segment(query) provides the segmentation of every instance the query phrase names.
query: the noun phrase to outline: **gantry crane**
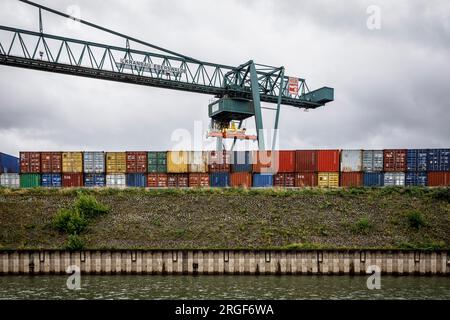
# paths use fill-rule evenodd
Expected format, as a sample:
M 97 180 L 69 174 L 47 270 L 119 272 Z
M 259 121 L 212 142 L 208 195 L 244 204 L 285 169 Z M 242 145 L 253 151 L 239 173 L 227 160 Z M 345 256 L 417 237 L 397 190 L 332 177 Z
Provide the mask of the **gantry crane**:
M 208 106 L 213 130 L 209 135 L 218 137 L 218 146 L 222 145 L 222 138 L 234 138 L 233 147 L 237 139 L 254 139 L 240 131 L 243 120 L 251 117 L 255 118 L 258 146 L 259 150 L 266 150 L 263 132 L 263 124 L 261 102 L 276 104 L 276 108 L 270 108 L 276 111 L 272 149 L 276 143 L 281 104 L 302 109 L 314 109 L 334 100 L 334 88 L 326 87 L 310 91 L 304 79 L 286 76 L 284 67 L 273 67 L 249 61 L 237 67 L 201 61 L 114 31 L 27 0 L 18 0 L 39 9 L 39 31 L 26 30 L 0 25 L 0 65 L 10 66 L 141 85 L 213 95 L 218 99 Z M 44 33 L 42 18 L 42 11 L 46 11 L 78 22 L 91 27 L 125 39 L 125 46 L 121 47 L 63 37 Z M 153 52 L 139 50 L 131 48 L 131 42 L 153 49 Z

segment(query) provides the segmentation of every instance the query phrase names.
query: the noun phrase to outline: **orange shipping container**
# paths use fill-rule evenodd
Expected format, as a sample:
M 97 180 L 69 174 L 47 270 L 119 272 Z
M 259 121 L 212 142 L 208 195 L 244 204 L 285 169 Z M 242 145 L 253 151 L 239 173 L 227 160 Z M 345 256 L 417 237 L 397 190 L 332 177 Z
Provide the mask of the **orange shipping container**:
M 41 169 L 41 156 L 40 152 L 20 152 L 20 173 L 40 173 Z
M 275 187 L 295 187 L 295 174 L 291 173 L 281 173 L 279 174 L 275 174 L 274 177 L 274 181 L 273 183 Z
M 82 187 L 83 185 L 83 174 L 81 173 L 66 173 L 62 174 L 62 186 L 65 187 Z
M 295 187 L 316 187 L 317 185 L 317 173 L 310 172 L 307 172 L 303 173 L 296 173 L 295 176 Z
M 306 173 L 307 172 L 317 172 L 317 151 L 315 150 L 297 150 L 296 153 L 296 172 Z
M 230 171 L 231 159 L 231 155 L 229 151 L 224 151 L 220 152 L 214 151 L 210 151 L 208 154 L 208 160 L 207 158 L 208 168 L 209 172 L 228 172 Z
M 450 172 L 428 172 L 428 186 L 450 186 Z
M 61 173 L 62 171 L 62 152 L 42 152 L 41 155 L 41 173 Z
M 253 161 L 254 159 L 253 168 L 253 172 L 256 173 L 276 173 L 278 170 L 278 161 L 279 156 L 278 152 L 266 151 L 255 151 L 253 155 Z
M 340 160 L 340 151 L 338 150 L 318 150 L 317 152 L 318 164 L 317 170 L 320 172 L 339 172 Z
M 252 187 L 252 174 L 247 172 L 237 172 L 231 174 L 230 179 L 231 183 L 231 187 L 239 187 L 248 188 Z
M 384 171 L 387 172 L 402 172 L 406 171 L 407 166 L 406 165 L 407 150 L 403 149 L 386 149 L 388 150 L 384 150 Z
M 149 173 L 147 177 L 147 186 L 151 188 L 161 188 L 168 187 L 168 181 L 167 174 L 161 173 Z
M 173 188 L 187 188 L 189 185 L 189 175 L 187 174 L 180 174 L 176 173 L 174 174 L 168 174 L 168 187 Z
M 295 172 L 296 166 L 296 152 L 294 151 L 289 151 L 283 150 L 285 151 L 278 151 L 278 168 L 277 172 L 280 173 L 291 173 Z
M 210 185 L 209 178 L 209 174 L 205 173 L 190 173 L 189 176 L 189 187 L 209 187 Z
M 143 173 L 147 172 L 147 164 L 148 166 L 147 157 L 147 152 L 126 152 L 126 169 L 127 173 Z
M 359 172 L 341 172 L 340 177 L 340 186 L 345 187 L 355 187 L 362 186 L 363 184 L 363 173 Z

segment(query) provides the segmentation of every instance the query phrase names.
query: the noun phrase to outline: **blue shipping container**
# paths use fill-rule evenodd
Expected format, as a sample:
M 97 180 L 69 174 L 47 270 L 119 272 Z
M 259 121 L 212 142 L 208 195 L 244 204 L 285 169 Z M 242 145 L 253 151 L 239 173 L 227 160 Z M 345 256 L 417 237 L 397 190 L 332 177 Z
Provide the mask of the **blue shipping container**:
M 219 172 L 215 173 L 211 173 L 210 176 L 210 186 L 213 187 L 228 187 L 230 184 L 230 177 L 229 173 L 223 172 Z
M 253 187 L 265 188 L 274 186 L 273 185 L 273 175 L 271 174 L 254 174 L 253 177 Z
M 411 149 L 407 150 L 407 171 L 426 171 L 427 169 L 427 158 L 428 150 L 424 149 Z
M 84 186 L 87 187 L 104 187 L 106 183 L 106 181 L 105 174 L 99 174 L 85 173 L 84 176 Z
M 234 172 L 252 172 L 252 152 L 248 151 L 235 151 L 232 153 L 231 166 L 231 171 Z
M 450 169 L 450 149 L 430 149 L 428 150 L 427 161 L 427 170 L 430 171 L 449 171 Z
M 363 178 L 363 184 L 364 186 L 373 187 L 383 186 L 384 184 L 384 174 L 382 173 L 364 173 Z
M 126 175 L 126 185 L 130 187 L 146 187 L 147 185 L 147 178 L 145 174 L 139 173 L 131 173 Z
M 7 154 L 1 153 L 0 154 L 0 173 L 19 173 L 19 158 Z
M 426 186 L 427 184 L 427 173 L 425 172 L 407 172 L 406 174 L 405 181 L 405 185 L 408 186 Z
M 44 187 L 61 187 L 62 185 L 62 183 L 61 174 L 42 174 L 41 181 L 41 185 Z

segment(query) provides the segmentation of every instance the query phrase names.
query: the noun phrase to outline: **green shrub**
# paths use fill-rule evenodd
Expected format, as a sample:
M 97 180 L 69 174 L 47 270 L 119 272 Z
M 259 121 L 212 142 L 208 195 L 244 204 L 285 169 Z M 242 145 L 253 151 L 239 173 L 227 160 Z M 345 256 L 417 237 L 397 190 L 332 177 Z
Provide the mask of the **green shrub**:
M 367 234 L 373 227 L 368 218 L 366 217 L 362 218 L 358 221 L 358 222 L 354 224 L 353 229 L 354 232 L 362 234 Z
M 66 245 L 66 249 L 71 250 L 82 250 L 84 247 L 84 243 L 82 239 L 76 234 L 71 234 L 70 236 L 69 234 L 68 240 Z
M 439 200 L 445 201 L 449 203 L 450 203 L 450 188 L 439 188 L 432 191 L 432 198 Z
M 54 226 L 59 230 L 65 232 L 69 234 L 78 234 L 82 232 L 86 228 L 87 224 L 87 220 L 81 215 L 79 211 L 74 209 L 60 209 L 56 215 L 53 221 Z
M 410 227 L 415 229 L 419 229 L 424 226 L 425 226 L 425 220 L 422 214 L 418 211 L 412 211 L 407 214 L 408 223 Z
M 74 205 L 75 209 L 81 213 L 81 215 L 87 219 L 91 219 L 104 214 L 108 213 L 110 209 L 106 206 L 98 202 L 94 196 L 90 195 L 83 194 L 79 194 L 79 195 Z

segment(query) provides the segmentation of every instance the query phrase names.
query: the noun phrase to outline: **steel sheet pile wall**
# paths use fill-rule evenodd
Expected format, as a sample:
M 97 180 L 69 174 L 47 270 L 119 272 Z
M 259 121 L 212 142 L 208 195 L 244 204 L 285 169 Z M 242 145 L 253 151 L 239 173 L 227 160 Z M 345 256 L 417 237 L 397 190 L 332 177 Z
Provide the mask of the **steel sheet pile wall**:
M 15 173 L 2 173 L 0 177 L 0 185 L 13 188 L 18 187 L 28 188 L 37 187 L 119 187 L 148 187 L 152 188 L 179 187 L 269 187 L 287 188 L 298 187 L 318 187 L 397 186 L 448 186 L 450 182 L 450 149 L 389 149 L 385 150 L 289 150 L 252 152 L 248 151 L 224 152 L 211 151 L 127 152 L 21 152 L 16 167 L 21 171 L 19 176 Z

